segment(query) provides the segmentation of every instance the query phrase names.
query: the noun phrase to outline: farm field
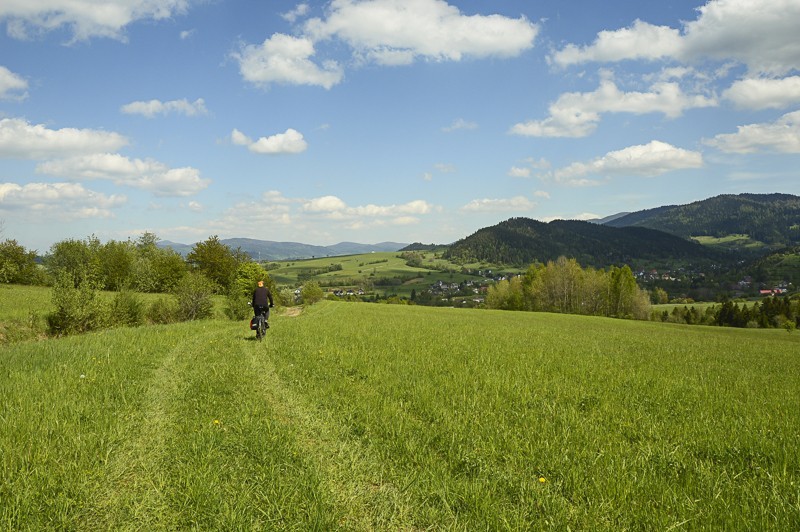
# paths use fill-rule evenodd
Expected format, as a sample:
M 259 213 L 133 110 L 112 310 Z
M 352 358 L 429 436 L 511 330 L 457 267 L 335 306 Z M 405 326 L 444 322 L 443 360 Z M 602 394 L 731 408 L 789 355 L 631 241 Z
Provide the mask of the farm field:
M 255 342 L 245 323 L 217 320 L 104 331 L 86 335 L 0 347 L 0 501 L 0 529 L 264 529 L 593 529 L 697 529 L 798 530 L 800 523 L 800 335 L 780 330 L 727 329 L 548 314 L 324 302 L 300 312 L 275 315 L 265 343 Z
M 401 258 L 399 252 L 378 252 L 375 253 L 273 262 L 279 267 L 268 272 L 278 285 L 293 286 L 301 284 L 304 275 L 329 289 L 333 287 L 342 288 L 354 288 L 367 285 L 370 292 L 378 280 L 397 279 L 403 281 L 390 286 L 375 286 L 374 290 L 381 293 L 390 293 L 408 297 L 413 289 L 425 289 L 440 280 L 449 283 L 478 279 L 478 276 L 461 273 L 462 266 L 440 259 L 432 252 L 418 252 L 422 258 L 421 267 L 408 266 L 405 259 Z M 474 269 L 491 268 L 493 265 L 467 264 L 464 268 Z

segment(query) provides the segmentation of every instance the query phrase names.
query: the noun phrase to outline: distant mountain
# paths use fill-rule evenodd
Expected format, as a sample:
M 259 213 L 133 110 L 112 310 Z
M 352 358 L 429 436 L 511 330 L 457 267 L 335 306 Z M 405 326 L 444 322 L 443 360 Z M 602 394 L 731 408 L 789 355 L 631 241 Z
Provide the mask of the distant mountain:
M 628 215 L 632 213 L 629 212 L 623 212 L 611 215 L 598 219 L 594 219 L 586 220 L 592 223 L 595 223 L 603 225 Z
M 240 249 L 256 260 L 271 261 L 357 254 L 374 252 L 397 251 L 408 245 L 403 243 L 385 242 L 370 245 L 348 242 L 343 242 L 329 246 L 318 246 L 293 242 L 279 242 L 245 238 L 220 239 L 220 242 L 234 249 Z M 173 249 L 184 257 L 193 249 L 193 245 L 189 245 L 160 240 L 159 247 L 168 247 Z
M 722 195 L 685 205 L 671 205 L 631 213 L 606 222 L 605 225 L 618 228 L 627 227 L 646 227 L 663 231 L 686 238 L 704 236 L 722 238 L 732 235 L 747 235 L 753 240 L 761 242 L 772 247 L 782 247 L 800 244 L 800 196 L 785 194 L 740 194 L 738 195 Z
M 535 261 L 544 262 L 563 256 L 576 259 L 581 265 L 602 268 L 612 265 L 628 264 L 632 266 L 686 263 L 698 264 L 715 262 L 724 258 L 723 254 L 683 238 L 652 229 L 641 227 L 617 228 L 588 222 L 559 220 L 546 223 L 526 218 L 512 218 L 497 225 L 479 230 L 472 235 L 452 244 L 443 256 L 448 259 L 469 262 L 480 261 L 523 266 Z

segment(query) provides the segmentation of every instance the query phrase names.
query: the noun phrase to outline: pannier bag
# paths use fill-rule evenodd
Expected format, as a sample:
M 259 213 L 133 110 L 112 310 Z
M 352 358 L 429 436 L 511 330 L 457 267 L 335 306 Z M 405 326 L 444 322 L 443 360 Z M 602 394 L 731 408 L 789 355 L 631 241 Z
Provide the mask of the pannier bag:
M 250 320 L 250 330 L 257 330 L 258 326 L 258 319 L 255 317 Z

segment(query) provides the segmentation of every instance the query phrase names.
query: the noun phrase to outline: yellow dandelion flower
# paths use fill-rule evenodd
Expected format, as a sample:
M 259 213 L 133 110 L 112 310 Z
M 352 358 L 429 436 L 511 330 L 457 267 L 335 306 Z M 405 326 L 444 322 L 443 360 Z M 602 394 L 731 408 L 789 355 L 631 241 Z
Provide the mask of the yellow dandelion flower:
M 547 481 L 545 477 L 539 477 L 538 480 L 541 483 L 546 483 Z

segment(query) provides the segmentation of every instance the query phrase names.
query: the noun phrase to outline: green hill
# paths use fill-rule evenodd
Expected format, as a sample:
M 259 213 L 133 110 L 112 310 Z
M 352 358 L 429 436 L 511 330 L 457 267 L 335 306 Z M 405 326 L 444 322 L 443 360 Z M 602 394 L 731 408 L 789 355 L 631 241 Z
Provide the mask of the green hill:
M 446 259 L 457 261 L 487 261 L 497 263 L 523 265 L 536 261 L 545 262 L 563 256 L 577 259 L 580 264 L 600 268 L 612 265 L 627 264 L 632 266 L 665 264 L 714 262 L 725 258 L 722 253 L 670 234 L 643 227 L 630 227 L 618 228 L 586 222 L 561 220 L 545 223 L 526 218 L 512 218 L 494 226 L 483 229 L 451 245 L 444 255 Z
M 740 194 L 736 195 L 722 195 L 685 205 L 666 206 L 635 212 L 607 222 L 608 226 L 619 228 L 630 227 L 644 227 L 661 230 L 684 238 L 703 237 L 722 239 L 736 235 L 748 236 L 737 246 L 737 252 L 753 251 L 753 241 L 762 244 L 754 248 L 763 253 L 763 247 L 776 248 L 800 244 L 800 197 L 787 194 Z

